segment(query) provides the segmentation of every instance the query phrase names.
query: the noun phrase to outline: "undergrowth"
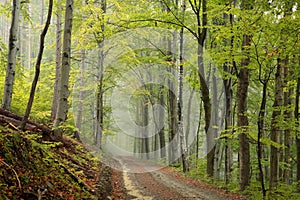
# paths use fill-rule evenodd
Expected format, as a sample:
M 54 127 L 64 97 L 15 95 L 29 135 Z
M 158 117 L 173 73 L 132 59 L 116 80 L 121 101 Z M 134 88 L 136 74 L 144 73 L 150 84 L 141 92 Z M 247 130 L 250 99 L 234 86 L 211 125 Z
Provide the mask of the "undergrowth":
M 283 184 L 279 184 L 277 188 L 272 191 L 267 191 L 267 195 L 264 199 L 261 190 L 261 183 L 252 179 L 251 185 L 244 191 L 241 193 L 247 198 L 253 200 L 288 200 L 286 199 L 293 200 L 300 200 L 300 194 L 297 188 L 297 183 L 291 185 Z M 192 161 L 195 162 L 190 164 L 195 167 L 190 169 L 186 176 L 191 177 L 222 189 L 224 189 L 234 193 L 240 194 L 239 188 L 238 171 L 238 167 L 234 167 L 235 170 L 232 171 L 232 179 L 230 183 L 226 184 L 224 180 L 216 181 L 208 177 L 206 173 L 206 163 L 205 159 L 199 159 L 196 161 Z M 268 187 L 267 183 L 266 185 L 267 189 Z
M 6 127 L 0 126 L 0 199 L 36 199 L 40 198 L 45 199 L 101 199 L 101 196 L 108 195 L 111 189 L 110 184 L 101 182 L 99 176 L 101 173 L 101 164 L 78 142 L 70 138 L 65 138 L 60 142 L 51 142 L 43 141 L 40 135 L 36 133 L 16 131 Z

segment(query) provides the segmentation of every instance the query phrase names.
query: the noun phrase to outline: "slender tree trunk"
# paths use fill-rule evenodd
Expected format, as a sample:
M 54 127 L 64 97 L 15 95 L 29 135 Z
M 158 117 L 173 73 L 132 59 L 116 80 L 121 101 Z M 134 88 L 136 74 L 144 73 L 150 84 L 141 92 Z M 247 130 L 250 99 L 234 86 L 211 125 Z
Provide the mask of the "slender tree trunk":
M 281 111 L 281 107 L 283 104 L 283 70 L 282 63 L 281 59 L 278 59 L 277 70 L 275 77 L 275 94 L 273 108 L 271 127 L 270 137 L 272 141 L 276 143 L 280 143 L 281 131 L 278 123 L 278 119 L 282 113 Z M 277 185 L 279 180 L 279 161 L 280 149 L 277 147 L 272 145 L 271 147 L 270 158 L 270 182 L 269 180 L 270 190 L 278 186 Z
M 295 127 L 296 125 L 296 130 L 299 128 L 299 110 L 300 86 L 300 78 L 298 74 L 297 81 L 297 85 L 295 95 L 295 100 L 294 115 L 296 122 Z M 298 185 L 298 191 L 300 191 L 300 140 L 299 131 L 296 131 L 296 149 L 297 155 L 296 154 L 297 159 L 296 172 L 296 181 L 298 182 L 297 187 Z M 300 65 L 300 59 L 299 57 L 299 61 L 298 68 Z
M 223 79 L 225 94 L 225 126 L 224 128 L 226 132 L 226 134 L 228 134 L 232 133 L 232 85 L 232 79 L 230 78 L 226 78 L 228 79 Z M 230 182 L 231 176 L 232 158 L 231 142 L 229 137 L 226 137 L 225 140 L 225 180 L 226 184 L 229 184 Z M 231 73 L 231 71 L 230 67 L 225 64 L 223 67 L 223 70 L 229 73 Z
M 44 6 L 45 8 L 44 4 L 44 0 L 41 0 L 41 6 L 40 19 L 40 24 L 43 25 L 44 23 Z
M 71 65 L 70 61 L 71 51 L 71 35 L 72 31 L 73 11 L 73 0 L 68 0 L 66 1 L 65 22 L 64 28 L 63 47 L 62 62 L 62 66 L 60 70 L 59 91 L 58 107 L 54 124 L 55 131 L 54 132 L 55 136 L 60 137 L 62 136 L 62 129 L 58 127 L 63 124 L 62 123 L 66 121 L 68 110 L 69 85 L 70 65 Z
M 161 158 L 165 158 L 166 156 L 166 152 L 165 135 L 164 131 L 165 118 L 165 114 L 164 110 L 161 109 L 159 112 L 159 127 L 161 127 L 159 131 L 160 150 L 160 156 Z M 159 105 L 164 106 L 165 102 L 164 101 L 163 87 L 161 86 L 159 93 Z
M 257 154 L 259 173 L 259 177 L 262 189 L 263 197 L 267 196 L 266 195 L 266 192 L 264 180 L 264 176 L 262 162 L 261 163 L 262 157 L 263 147 L 261 143 L 261 139 L 264 134 L 264 122 L 265 112 L 267 100 L 267 90 L 268 82 L 266 81 L 264 82 L 263 83 L 263 92 L 262 97 L 259 114 L 257 123 L 258 125 L 258 133 L 257 150 Z
M 82 116 L 83 109 L 84 93 L 83 89 L 84 87 L 84 81 L 85 65 L 85 61 L 86 53 L 85 49 L 82 49 L 81 52 L 81 61 L 80 78 L 80 83 L 79 100 L 78 110 L 77 114 L 76 125 L 79 131 L 80 132 L 81 132 Z M 85 4 L 85 0 L 83 0 L 82 3 L 83 7 Z M 83 21 L 84 19 L 84 14 L 83 16 Z M 78 137 L 77 139 L 79 139 Z
M 103 131 L 102 133 L 103 127 L 103 81 L 104 65 L 103 67 L 104 57 L 104 53 L 102 48 L 104 43 L 104 36 L 100 36 L 102 37 L 101 40 L 97 41 L 98 43 L 98 67 L 99 69 L 98 78 L 97 105 L 97 122 L 98 122 L 96 134 L 96 143 L 99 148 L 102 148 L 102 143 Z M 102 0 L 101 2 L 101 6 L 103 13 L 106 13 L 106 0 Z M 105 26 L 104 21 L 101 25 L 101 30 L 103 34 L 105 30 Z M 103 21 L 104 20 L 104 16 L 102 16 Z
M 52 104 L 51 121 L 54 121 L 56 116 L 58 104 L 58 98 L 59 80 L 61 64 L 61 17 L 62 19 L 61 12 L 61 0 L 57 0 L 56 20 L 56 67 L 55 72 L 56 72 L 55 76 L 54 91 L 53 95 Z
M 99 68 L 98 79 L 97 98 L 97 120 L 96 139 L 96 145 L 100 148 L 101 148 L 102 138 L 103 120 L 103 63 L 104 55 L 102 49 L 101 51 L 101 47 L 99 47 L 98 58 L 98 64 Z
M 41 34 L 40 39 L 40 46 L 38 55 L 35 68 L 35 75 L 32 84 L 29 98 L 25 114 L 22 121 L 21 125 L 21 129 L 24 130 L 29 117 L 34 99 L 35 92 L 39 77 L 40 71 L 40 67 L 42 59 L 44 48 L 45 39 L 48 29 L 50 25 L 52 13 L 53 4 L 53 0 L 49 0 L 49 5 L 47 18 L 45 26 Z
M 4 91 L 4 93 L 2 101 L 2 109 L 9 110 L 11 109 L 12 95 L 15 76 L 16 58 L 18 50 L 18 32 L 19 28 L 20 8 L 20 0 L 13 0 L 13 3 L 12 18 L 9 37 L 8 54 L 8 59 L 6 73 Z
M 211 130 L 213 131 L 211 133 L 215 139 L 216 138 L 218 137 L 218 132 L 219 126 L 218 121 L 219 123 L 218 109 L 219 111 L 218 100 L 217 82 L 216 77 L 216 67 L 213 67 L 212 72 L 212 114 L 212 118 L 211 120 L 212 126 Z M 222 157 L 222 144 L 219 142 L 217 142 L 215 147 L 214 158 L 214 178 L 216 178 L 216 180 L 219 180 L 220 176 L 220 165 Z
M 201 100 L 199 107 L 199 116 L 197 129 L 196 134 L 196 159 L 199 159 L 199 142 L 200 138 L 199 133 L 201 128 L 201 124 L 202 118 L 203 109 L 202 105 L 203 103 Z
M 79 132 L 81 132 L 82 126 L 82 116 L 83 110 L 84 92 L 84 82 L 85 64 L 86 53 L 85 49 L 82 49 L 81 52 L 81 61 L 80 78 L 80 83 L 79 100 L 78 110 L 77 112 L 76 125 L 78 129 Z M 76 139 L 80 140 L 80 137 L 77 131 L 75 131 L 74 136 Z M 82 6 L 85 6 L 85 0 L 82 0 Z M 82 20 L 84 21 L 85 16 L 82 13 Z
M 31 65 L 32 49 L 32 26 L 29 22 L 28 27 L 28 49 L 27 56 L 28 58 L 27 63 L 29 71 L 31 71 Z M 32 8 L 30 4 L 28 4 L 28 14 L 31 19 L 32 13 L 31 15 L 32 11 Z
M 265 117 L 267 101 L 267 94 L 268 84 L 272 73 L 275 68 L 270 68 L 268 73 L 265 72 L 264 78 L 262 78 L 262 63 L 257 59 L 259 67 L 259 80 L 263 87 L 261 105 L 260 103 L 260 108 L 258 116 L 257 125 L 258 125 L 257 144 L 257 158 L 259 173 L 259 180 L 261 184 L 263 198 L 267 197 L 266 196 L 265 180 L 263 168 L 262 163 L 264 148 L 263 144 L 261 142 L 262 137 L 264 136 L 265 122 Z M 265 174 L 267 174 L 267 169 L 265 169 Z M 255 46 L 256 50 L 256 54 L 257 52 L 257 46 Z
M 292 71 L 288 66 L 288 59 L 287 57 L 285 61 L 284 74 L 284 85 L 287 89 L 284 93 L 284 105 L 285 109 L 284 114 L 285 122 L 289 122 L 292 118 L 292 110 L 291 112 L 292 100 L 293 90 L 289 85 L 289 81 L 293 75 Z M 283 177 L 284 181 L 286 184 L 290 184 L 291 170 L 291 166 L 290 168 L 291 162 L 290 163 L 291 155 L 291 131 L 288 126 L 284 131 L 284 146 L 285 144 L 284 153 L 284 161 L 286 165 L 286 167 L 283 172 Z
M 142 136 L 142 148 L 143 158 L 149 159 L 150 158 L 149 155 L 150 150 L 149 147 L 149 132 L 147 125 L 148 127 L 149 120 L 148 118 L 149 114 L 148 105 L 146 101 L 146 98 L 143 98 L 142 101 L 142 120 L 142 131 L 143 129 Z
M 136 123 L 134 142 L 134 151 L 135 155 L 140 155 L 141 152 L 140 151 L 140 124 L 141 126 L 140 121 L 140 115 L 141 117 L 140 110 L 139 101 L 137 100 L 135 100 L 135 125 Z
M 227 134 L 232 134 L 233 132 L 233 111 L 232 104 L 233 98 L 232 83 L 232 79 L 233 78 L 230 77 L 223 79 L 224 88 L 225 92 L 225 126 L 224 128 Z M 231 140 L 229 137 L 225 137 L 225 180 L 226 184 L 229 184 L 231 179 L 231 174 L 233 162 L 233 157 Z M 223 68 L 224 72 L 226 72 L 230 74 L 233 74 L 233 68 L 236 67 L 236 63 L 233 55 L 233 51 L 234 45 L 233 47 L 234 36 L 232 36 L 230 40 L 225 42 L 230 44 L 231 64 L 233 66 L 230 66 L 230 63 L 224 63 Z M 234 19 L 234 15 L 230 13 L 229 17 L 229 21 L 231 29 L 231 34 L 233 31 Z M 232 9 L 235 5 L 235 0 L 230 0 L 229 4 Z M 228 15 L 224 13 L 224 19 L 228 21 Z
M 187 107 L 187 113 L 186 117 L 187 115 L 186 130 L 185 136 L 186 138 L 186 146 L 188 146 L 189 142 L 190 127 L 191 125 L 191 118 L 192 104 L 195 91 L 193 89 L 189 95 L 189 97 Z
M 180 33 L 179 53 L 179 69 L 178 94 L 178 111 L 177 109 L 178 117 L 178 128 L 180 139 L 181 155 L 181 159 L 183 168 L 183 172 L 185 172 L 189 171 L 188 156 L 188 152 L 186 144 L 186 138 L 183 127 L 183 78 L 184 74 L 183 70 L 183 51 L 184 33 L 184 29 L 182 26 Z M 183 0 L 182 3 L 182 14 L 184 18 L 184 16 L 186 4 L 185 5 L 185 0 Z
M 169 162 L 171 165 L 171 163 L 176 161 L 175 157 L 177 153 L 176 137 L 177 128 L 176 123 L 177 125 L 176 109 L 177 111 L 176 104 L 176 97 L 172 90 L 170 89 L 169 88 L 168 100 L 169 118 L 168 116 L 169 128 L 169 150 L 168 154 L 169 158 Z M 173 85 L 173 83 L 169 83 L 172 85 Z
M 18 54 L 20 55 L 16 56 L 19 58 L 21 66 L 25 66 L 25 60 L 26 54 L 25 56 L 26 48 L 26 44 L 28 39 L 26 37 L 26 26 L 24 18 L 21 13 L 21 15 L 20 19 L 21 25 L 19 27 L 19 37 L 18 41 L 20 41 L 19 44 L 18 50 L 19 48 Z
M 168 137 L 169 146 L 168 151 L 168 155 L 169 165 L 178 160 L 175 157 L 178 153 L 176 133 L 177 133 L 177 111 L 176 96 L 174 92 L 176 91 L 175 87 L 174 80 L 170 79 L 168 79 L 168 126 L 169 130 Z M 168 52 L 172 52 L 172 42 L 168 40 Z M 169 55 L 169 60 L 167 61 L 175 63 L 176 59 L 171 55 Z M 173 74 L 174 77 L 175 75 L 172 70 L 175 66 L 173 64 L 168 70 L 168 72 Z M 176 34 L 174 34 L 174 40 L 173 45 L 176 45 Z
M 211 112 L 211 106 L 209 89 L 205 79 L 204 60 L 204 43 L 206 38 L 207 30 L 206 26 L 208 21 L 207 16 L 207 0 L 202 0 L 202 4 L 194 5 L 190 2 L 190 4 L 194 7 L 194 11 L 196 15 L 197 21 L 197 27 L 198 25 L 197 31 L 198 47 L 197 52 L 198 60 L 197 58 L 198 64 L 198 75 L 200 82 L 200 90 L 204 109 L 205 127 L 206 138 L 207 148 L 206 146 L 207 154 L 207 167 L 206 172 L 209 177 L 213 177 L 214 173 L 214 155 L 215 151 L 214 144 L 214 135 L 210 132 Z

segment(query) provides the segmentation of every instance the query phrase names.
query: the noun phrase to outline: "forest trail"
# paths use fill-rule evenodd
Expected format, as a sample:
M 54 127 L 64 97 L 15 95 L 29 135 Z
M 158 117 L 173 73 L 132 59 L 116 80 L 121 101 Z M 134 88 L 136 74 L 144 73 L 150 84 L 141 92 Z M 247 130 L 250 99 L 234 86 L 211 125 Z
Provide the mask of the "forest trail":
M 130 157 L 119 157 L 115 158 L 123 169 L 122 177 L 125 189 L 127 193 L 127 199 L 148 200 L 181 200 L 185 199 L 187 200 L 191 199 L 208 200 L 221 200 L 246 199 L 239 195 L 230 193 L 226 191 L 218 189 L 203 183 L 190 178 L 185 177 L 180 173 L 172 170 L 168 168 L 162 168 L 159 166 L 149 162 L 143 160 L 137 159 Z

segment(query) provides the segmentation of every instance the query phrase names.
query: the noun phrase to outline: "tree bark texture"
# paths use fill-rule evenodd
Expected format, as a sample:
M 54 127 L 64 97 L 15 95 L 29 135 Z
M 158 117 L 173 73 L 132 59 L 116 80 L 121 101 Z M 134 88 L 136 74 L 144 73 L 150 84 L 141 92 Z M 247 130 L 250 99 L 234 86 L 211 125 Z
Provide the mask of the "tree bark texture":
M 56 118 L 54 124 L 55 131 L 54 132 L 55 136 L 59 136 L 58 137 L 62 136 L 62 128 L 58 127 L 63 124 L 62 123 L 66 121 L 68 110 L 69 85 L 70 65 L 71 65 L 70 61 L 71 51 L 71 35 L 72 31 L 73 11 L 73 0 L 67 0 L 66 4 L 65 19 L 64 30 L 62 56 L 62 65 L 60 70 L 59 89 L 58 110 L 57 108 Z
M 3 99 L 2 100 L 2 108 L 7 110 L 11 110 L 12 97 L 14 81 L 15 77 L 16 59 L 17 54 L 18 50 L 18 32 L 19 28 L 20 8 L 20 0 L 13 0 L 13 3 L 12 18 L 9 37 L 8 54 L 8 60 L 7 64 L 5 82 Z
M 249 53 L 247 47 L 251 45 L 251 35 L 243 35 L 242 47 L 242 51 L 246 57 L 241 60 L 241 66 L 240 70 L 238 74 L 237 99 L 237 104 L 238 116 L 237 123 L 239 131 L 239 168 L 240 172 L 239 177 L 239 182 L 240 190 L 242 191 L 246 189 L 246 187 L 250 185 L 250 147 L 248 135 L 248 124 L 249 126 L 247 113 L 248 107 L 248 89 L 250 81 L 250 71 L 247 66 L 250 64 L 250 60 Z M 242 0 L 242 10 L 247 10 L 252 9 L 252 1 Z
M 247 135 L 248 131 L 248 118 L 247 114 L 248 90 L 250 78 L 250 70 L 246 67 L 249 65 L 250 61 L 249 57 L 243 58 L 241 64 L 241 68 L 238 75 L 237 98 L 237 104 L 238 116 L 237 123 L 239 131 L 239 163 L 240 173 L 239 177 L 240 185 L 240 190 L 242 191 L 246 189 L 246 187 L 250 185 L 250 149 L 249 140 Z M 250 45 L 250 36 L 244 35 L 243 40 L 243 47 Z
M 53 97 L 52 104 L 51 121 L 54 121 L 56 116 L 58 104 L 58 96 L 59 80 L 61 64 L 61 30 L 61 17 L 62 19 L 61 12 L 61 4 L 60 6 L 61 0 L 57 0 L 56 22 L 56 67 L 55 72 L 56 72 L 55 76 L 55 80 Z
M 184 132 L 183 123 L 183 78 L 184 74 L 183 63 L 183 52 L 184 32 L 184 28 L 182 27 L 180 32 L 179 49 L 179 65 L 178 69 L 179 73 L 178 82 L 178 104 L 177 108 L 178 120 L 178 132 L 180 139 L 181 159 L 183 168 L 183 172 L 185 172 L 189 171 L 188 156 L 188 152 L 186 144 L 186 137 Z M 182 16 L 184 19 L 185 11 L 186 7 L 185 0 L 182 0 Z
M 282 60 L 278 58 L 277 70 L 275 76 L 275 92 L 273 108 L 270 137 L 273 142 L 276 143 L 280 143 L 281 132 L 279 125 L 279 118 L 282 113 L 283 99 L 283 71 Z M 270 186 L 270 190 L 271 190 L 277 186 L 279 179 L 279 160 L 280 148 L 277 147 L 273 145 L 271 146 L 270 157 L 270 180 L 269 184 Z

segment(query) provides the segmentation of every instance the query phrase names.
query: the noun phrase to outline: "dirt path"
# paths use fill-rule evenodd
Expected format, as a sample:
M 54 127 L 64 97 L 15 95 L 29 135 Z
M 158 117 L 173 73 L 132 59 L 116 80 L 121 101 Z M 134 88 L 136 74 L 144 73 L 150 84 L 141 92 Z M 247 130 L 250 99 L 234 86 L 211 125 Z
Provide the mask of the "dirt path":
M 119 163 L 123 169 L 122 177 L 123 179 L 123 185 L 127 192 L 127 197 L 124 199 L 151 200 L 187 200 L 191 199 L 208 200 L 224 200 L 245 199 L 238 195 L 229 193 L 223 190 L 218 189 L 207 185 L 203 183 L 190 178 L 185 177 L 180 173 L 173 171 L 168 168 L 164 168 L 160 169 L 160 167 L 154 164 L 144 161 L 135 159 L 131 157 L 119 157 L 115 158 Z M 114 197 L 114 199 L 121 199 L 123 198 L 118 198 Z

